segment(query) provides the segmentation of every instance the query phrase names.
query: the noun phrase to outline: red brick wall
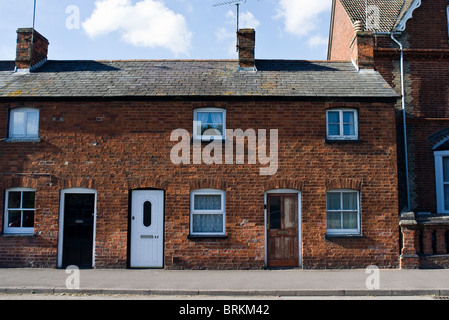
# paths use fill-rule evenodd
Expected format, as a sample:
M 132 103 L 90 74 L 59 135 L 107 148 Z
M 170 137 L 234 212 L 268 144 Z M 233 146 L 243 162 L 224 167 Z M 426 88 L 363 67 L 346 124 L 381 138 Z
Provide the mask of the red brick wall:
M 446 10 L 447 6 L 447 0 L 422 0 L 421 6 L 414 11 L 411 19 L 407 21 L 406 28 L 406 32 L 408 36 L 408 41 L 410 48 L 429 49 L 427 48 L 438 49 L 449 49 L 448 23 Z
M 433 134 L 449 126 L 449 63 L 447 59 L 449 52 L 431 51 L 426 52 L 416 49 L 407 49 L 405 53 L 405 74 L 406 102 L 408 149 L 409 154 L 411 203 L 413 211 L 436 212 L 435 170 L 434 165 L 433 144 L 427 139 Z M 378 50 L 375 61 L 376 68 L 393 88 L 400 94 L 399 54 L 392 51 Z M 398 121 L 398 156 L 400 185 L 400 208 L 406 207 L 405 174 L 405 169 L 403 143 L 403 132 L 401 107 L 399 103 L 397 107 Z
M 336 1 L 334 14 L 333 27 L 332 40 L 332 44 L 330 52 L 329 60 L 340 60 L 349 61 L 351 58 L 351 50 L 350 48 L 352 40 L 354 36 L 354 29 L 351 21 L 345 10 L 341 4 L 340 1 Z
M 428 139 L 433 134 L 449 126 L 449 50 L 448 23 L 446 10 L 448 1 L 442 0 L 423 0 L 421 6 L 414 11 L 413 16 L 407 23 L 407 27 L 403 36 L 397 38 L 404 44 L 406 107 L 408 134 L 409 153 L 411 205 L 413 211 L 436 212 L 435 177 L 434 158 L 432 146 Z M 400 93 L 399 53 L 398 46 L 387 38 L 377 37 L 375 52 L 375 63 L 376 69 L 396 91 Z M 398 162 L 400 182 L 400 208 L 406 207 L 405 170 L 403 144 L 401 107 L 398 103 Z
M 35 231 L 41 233 L 33 237 L 16 237 L 0 236 L 0 266 L 55 266 L 57 253 L 59 202 L 59 191 L 71 187 L 85 187 L 97 190 L 97 222 L 95 252 L 96 267 L 127 267 L 129 191 L 138 188 L 158 188 L 166 191 L 165 236 L 165 268 L 252 268 L 263 268 L 265 258 L 264 191 L 277 188 L 294 188 L 302 191 L 302 245 L 303 264 L 305 268 L 363 267 L 373 264 L 383 267 L 396 267 L 399 261 L 395 121 L 393 104 L 376 102 L 343 103 L 339 102 L 261 102 L 257 101 L 201 102 L 50 102 L 30 103 L 26 105 L 40 108 L 40 143 L 0 143 L 1 162 L 0 172 L 50 173 L 52 182 L 50 187 L 48 177 L 18 176 L 0 175 L 1 197 L 4 190 L 13 187 L 29 187 L 37 189 Z M 227 129 L 279 129 L 279 170 L 275 176 L 259 176 L 260 165 L 173 165 L 170 160 L 170 150 L 177 143 L 169 141 L 172 130 L 182 127 L 192 133 L 193 109 L 210 106 L 227 109 Z M 218 188 L 226 191 L 226 239 L 189 239 L 189 206 L 190 192 L 199 188 Z M 326 189 L 355 188 L 361 190 L 362 224 L 363 238 L 326 240 Z M 337 106 L 359 108 L 360 129 L 360 143 L 326 143 L 326 109 Z M 7 109 L 17 104 L 1 103 L 0 108 L 0 130 L 6 133 Z

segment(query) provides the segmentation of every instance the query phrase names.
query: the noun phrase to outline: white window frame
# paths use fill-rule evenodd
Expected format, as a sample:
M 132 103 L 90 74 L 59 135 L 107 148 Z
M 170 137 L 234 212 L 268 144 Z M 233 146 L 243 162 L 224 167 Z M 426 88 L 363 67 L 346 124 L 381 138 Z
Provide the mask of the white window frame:
M 435 169 L 436 192 L 437 209 L 438 213 L 449 213 L 449 210 L 445 210 L 444 199 L 444 184 L 445 184 L 443 180 L 443 158 L 445 157 L 449 157 L 449 151 L 434 151 Z
M 449 1 L 446 3 L 448 4 L 447 7 L 447 19 L 448 33 L 448 37 L 449 35 Z
M 34 192 L 36 195 L 36 190 L 28 188 L 14 188 L 5 190 L 5 200 L 4 221 L 4 225 L 3 232 L 6 234 L 34 234 L 34 223 L 32 227 L 8 227 L 9 215 L 9 211 L 21 211 L 21 223 L 23 223 L 23 211 L 33 211 L 35 216 L 36 209 L 36 205 L 32 208 L 23 208 L 23 192 Z M 21 192 L 20 208 L 8 208 L 9 192 Z
M 360 191 L 356 190 L 346 189 L 336 189 L 334 190 L 330 190 L 326 192 L 326 225 L 327 235 L 361 235 L 361 216 Z M 327 207 L 327 195 L 330 193 L 339 193 L 341 198 L 340 199 L 341 203 L 343 203 L 343 193 L 357 193 L 357 229 L 331 229 L 327 228 L 327 218 L 328 212 L 353 212 L 356 210 L 329 210 Z M 341 219 L 343 219 L 343 215 L 341 215 Z
M 328 140 L 359 140 L 359 131 L 358 110 L 349 108 L 335 108 L 326 110 L 326 136 Z M 346 112 L 354 112 L 354 135 L 344 135 L 344 130 L 343 113 Z M 329 112 L 339 112 L 339 124 L 340 126 L 338 135 L 330 135 L 329 126 Z
M 225 109 L 217 108 L 200 108 L 194 110 L 193 132 L 193 138 L 196 140 L 206 141 L 219 140 L 225 140 L 226 134 L 226 111 Z M 223 134 L 221 135 L 202 135 L 201 132 L 202 131 L 198 132 L 198 127 L 201 122 L 197 119 L 198 113 L 202 113 L 200 112 L 207 112 L 222 113 L 223 117 Z
M 225 191 L 214 189 L 202 189 L 200 190 L 191 191 L 190 204 L 190 235 L 195 236 L 226 236 L 226 221 L 225 198 Z M 222 232 L 218 232 L 214 233 L 210 232 L 194 232 L 193 228 L 194 222 L 194 214 L 210 215 L 219 214 L 223 215 L 223 228 Z M 195 195 L 221 195 L 221 210 L 195 210 L 194 202 L 195 200 Z
M 39 138 L 39 124 L 40 120 L 39 113 L 39 109 L 26 107 L 27 108 L 15 108 L 10 110 L 9 115 L 9 140 L 38 140 Z M 15 113 L 19 113 L 22 112 L 25 114 L 25 118 L 24 123 L 25 127 L 24 130 L 25 134 L 16 134 L 14 133 L 15 131 L 13 118 Z M 25 131 L 27 130 L 28 116 L 31 113 L 36 113 L 37 115 L 37 134 L 29 134 Z

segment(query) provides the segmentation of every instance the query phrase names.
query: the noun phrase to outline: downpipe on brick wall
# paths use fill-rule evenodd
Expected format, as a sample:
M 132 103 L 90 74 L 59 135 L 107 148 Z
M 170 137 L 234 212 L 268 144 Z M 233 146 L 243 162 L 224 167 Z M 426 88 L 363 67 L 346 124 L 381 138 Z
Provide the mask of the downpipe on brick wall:
M 399 46 L 400 50 L 400 68 L 401 86 L 402 108 L 403 122 L 404 144 L 406 175 L 407 203 L 408 207 L 407 209 L 411 210 L 410 192 L 409 177 L 408 154 L 407 132 L 406 119 L 405 99 L 404 72 L 404 57 L 403 46 L 394 36 L 393 32 L 391 32 L 391 39 Z

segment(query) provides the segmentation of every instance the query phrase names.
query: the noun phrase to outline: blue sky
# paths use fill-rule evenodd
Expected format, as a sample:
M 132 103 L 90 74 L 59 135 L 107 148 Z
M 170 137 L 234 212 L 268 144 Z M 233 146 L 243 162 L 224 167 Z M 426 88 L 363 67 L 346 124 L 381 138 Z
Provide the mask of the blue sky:
M 236 13 L 236 5 L 213 6 L 213 4 L 227 0 L 37 0 L 36 29 L 50 41 L 49 59 L 58 60 L 179 59 L 234 59 L 238 56 L 235 49 Z M 247 0 L 240 8 L 240 27 L 250 27 L 256 29 L 256 59 L 291 59 L 324 60 L 326 56 L 331 6 L 331 0 Z M 21 27 L 32 27 L 33 0 L 16 0 L 0 2 L 0 60 L 12 60 L 15 56 L 16 30 Z

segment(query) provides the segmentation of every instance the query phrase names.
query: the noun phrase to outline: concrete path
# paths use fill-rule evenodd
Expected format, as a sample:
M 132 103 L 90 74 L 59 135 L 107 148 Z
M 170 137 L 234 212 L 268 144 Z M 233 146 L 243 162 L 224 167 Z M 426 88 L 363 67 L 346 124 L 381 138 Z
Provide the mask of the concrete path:
M 174 295 L 247 296 L 415 296 L 426 295 L 449 296 L 449 270 L 375 270 L 302 270 L 298 269 L 282 270 L 236 271 L 196 271 L 101 269 L 87 270 L 79 270 L 79 273 L 58 269 L 0 269 L 0 294 L 27 293 L 71 293 L 102 294 Z M 73 289 L 77 284 L 79 279 L 79 289 Z

